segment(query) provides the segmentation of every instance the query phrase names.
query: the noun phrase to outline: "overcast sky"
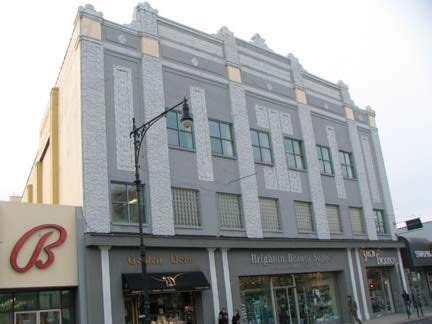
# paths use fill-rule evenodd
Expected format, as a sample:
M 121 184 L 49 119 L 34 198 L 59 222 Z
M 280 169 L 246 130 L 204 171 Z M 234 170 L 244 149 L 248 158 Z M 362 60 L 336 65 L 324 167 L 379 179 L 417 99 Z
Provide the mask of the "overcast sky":
M 208 33 L 215 33 L 224 24 L 239 37 L 249 41 L 253 33 L 259 33 L 273 50 L 283 55 L 291 52 L 298 57 L 306 70 L 330 81 L 342 80 L 349 85 L 352 97 L 360 108 L 369 105 L 375 110 L 396 214 L 398 222 L 414 216 L 432 220 L 432 145 L 432 1 L 346 1 L 304 1 L 281 1 L 185 0 L 179 1 L 155 0 L 150 2 L 160 15 Z M 21 195 L 38 146 L 40 120 L 47 106 L 50 90 L 54 84 L 67 46 L 78 6 L 86 2 L 50 0 L 46 1 L 4 1 L 1 6 L 0 20 L 1 62 L 0 87 L 1 91 L 0 112 L 0 200 L 6 200 L 13 194 Z M 129 23 L 136 1 L 109 1 L 95 0 L 91 3 L 104 14 L 104 18 L 120 23 Z

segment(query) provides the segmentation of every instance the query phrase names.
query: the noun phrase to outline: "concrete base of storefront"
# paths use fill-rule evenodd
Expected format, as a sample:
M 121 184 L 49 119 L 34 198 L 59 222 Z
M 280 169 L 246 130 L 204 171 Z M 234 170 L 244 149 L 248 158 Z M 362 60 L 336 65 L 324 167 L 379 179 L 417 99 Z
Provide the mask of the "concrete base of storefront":
M 402 323 L 409 324 L 407 323 L 414 324 L 420 324 L 432 323 L 432 308 L 424 308 L 424 317 L 418 318 L 416 313 L 411 315 L 409 320 L 407 317 L 406 313 L 397 313 L 389 315 L 384 316 L 367 321 L 363 321 L 363 323 L 372 324 L 395 324 Z

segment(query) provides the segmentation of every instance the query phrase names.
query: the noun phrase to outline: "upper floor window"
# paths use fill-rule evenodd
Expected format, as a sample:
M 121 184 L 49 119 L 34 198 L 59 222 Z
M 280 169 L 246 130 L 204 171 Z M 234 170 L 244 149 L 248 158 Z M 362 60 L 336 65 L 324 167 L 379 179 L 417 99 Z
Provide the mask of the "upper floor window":
M 272 163 L 272 154 L 271 150 L 269 134 L 267 132 L 263 132 L 255 130 L 251 130 L 251 135 L 252 145 L 255 163 L 256 162 Z
M 349 209 L 351 222 L 352 228 L 352 233 L 355 234 L 365 234 L 365 227 L 363 217 L 362 209 L 358 208 L 350 207 Z
M 139 217 L 138 202 L 135 184 L 112 182 L 111 185 L 111 195 L 112 213 L 111 217 L 113 223 L 134 224 L 139 224 Z M 144 187 L 145 186 L 141 185 L 141 206 L 144 213 Z M 142 221 L 145 222 L 145 219 Z
M 220 219 L 220 226 L 223 228 L 230 228 L 239 229 L 243 227 L 242 223 L 241 210 L 240 196 L 236 194 L 217 193 L 218 203 L 218 208 Z
M 218 155 L 233 157 L 235 155 L 234 150 L 233 134 L 232 129 L 232 125 L 228 123 L 217 121 L 209 120 L 210 137 L 211 143 L 212 153 Z
M 378 234 L 385 234 L 386 232 L 384 216 L 384 211 L 382 210 L 374 210 L 374 211 L 376 230 Z
M 330 150 L 328 147 L 317 145 L 317 150 L 318 158 L 320 165 L 320 172 L 324 174 L 328 174 L 333 175 L 333 168 Z
M 287 156 L 288 162 L 288 167 L 292 169 L 296 169 L 305 170 L 305 166 L 303 149 L 302 142 L 298 140 L 287 138 L 285 138 L 285 148 Z
M 193 131 L 193 127 L 186 128 L 182 125 L 180 121 L 181 117 L 180 113 L 176 111 L 170 111 L 167 115 L 167 121 L 168 143 L 169 145 L 193 150 L 195 147 L 194 142 Z
M 352 154 L 348 152 L 340 151 L 339 152 L 339 157 L 341 165 L 342 171 L 343 176 L 347 178 L 355 178 L 354 167 L 352 156 Z
M 339 210 L 339 207 L 335 205 L 326 205 L 326 211 L 329 227 L 330 233 L 333 234 L 338 234 L 342 233 L 342 227 Z
M 277 199 L 267 198 L 260 197 L 259 199 L 261 219 L 262 223 L 263 230 L 272 231 L 280 231 L 279 211 Z
M 307 233 L 314 232 L 314 226 L 312 214 L 312 204 L 309 202 L 294 201 L 294 205 L 295 203 L 295 208 L 297 227 L 299 233 Z
M 195 227 L 201 226 L 198 191 L 196 190 L 180 188 L 172 188 L 173 209 L 174 215 L 174 221 L 176 226 Z

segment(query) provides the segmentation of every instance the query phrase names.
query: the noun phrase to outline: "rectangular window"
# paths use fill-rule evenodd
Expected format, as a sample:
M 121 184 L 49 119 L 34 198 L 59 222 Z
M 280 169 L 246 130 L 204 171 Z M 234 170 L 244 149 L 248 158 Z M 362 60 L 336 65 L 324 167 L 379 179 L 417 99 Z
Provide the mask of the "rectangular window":
M 363 209 L 359 208 L 350 207 L 349 209 L 351 222 L 352 228 L 352 233 L 355 234 L 365 234 L 365 229 L 362 210 Z
M 260 211 L 262 223 L 263 230 L 274 231 L 280 231 L 279 211 L 277 199 L 268 198 L 264 198 L 260 197 L 259 199 L 260 207 Z
M 385 222 L 384 217 L 384 211 L 382 210 L 374 210 L 375 221 L 376 229 L 378 234 L 386 234 Z
M 239 229 L 243 227 L 242 224 L 240 197 L 241 196 L 234 194 L 217 193 L 218 203 L 218 207 L 220 219 L 220 226 L 223 228 L 234 228 Z
M 329 227 L 330 232 L 331 234 L 335 234 L 342 233 L 342 228 L 339 210 L 339 207 L 335 205 L 326 205 L 326 211 Z
M 235 155 L 233 138 L 232 125 L 228 123 L 217 121 L 209 120 L 210 137 L 211 143 L 212 153 L 218 155 L 232 157 Z
M 296 169 L 305 170 L 304 156 L 302 143 L 301 141 L 288 138 L 285 138 L 285 148 L 287 156 L 288 163 L 288 167 L 292 169 Z
M 330 150 L 328 147 L 317 145 L 317 150 L 318 158 L 320 165 L 320 172 L 324 174 L 328 174 L 333 175 L 333 168 Z
M 295 204 L 295 211 L 296 215 L 297 227 L 299 233 L 306 232 L 306 233 L 313 232 L 314 232 L 314 227 L 312 215 L 312 204 L 308 202 L 302 202 L 296 201 Z
M 269 134 L 267 132 L 263 132 L 255 130 L 251 130 L 251 135 L 252 145 L 255 163 L 256 162 L 272 163 L 272 154 L 271 150 Z
M 200 216 L 199 201 L 198 191 L 189 189 L 177 188 L 172 188 L 173 206 L 175 225 L 178 226 L 197 227 L 201 226 Z
M 187 128 L 183 127 L 180 121 L 181 117 L 181 113 L 174 111 L 170 111 L 167 115 L 167 124 L 168 140 L 168 144 L 171 146 L 179 147 L 193 150 L 195 147 L 193 133 L 193 127 Z
M 139 218 L 138 201 L 136 192 L 136 188 L 135 184 L 112 182 L 111 185 L 111 198 L 112 210 L 111 215 L 113 223 L 126 224 L 136 224 L 139 222 Z M 141 197 L 140 197 L 143 213 L 145 213 L 144 185 L 141 185 Z M 145 215 L 143 221 L 145 224 Z
M 347 178 L 355 178 L 354 167 L 352 156 L 352 154 L 348 152 L 340 151 L 339 152 L 339 157 L 341 165 L 342 171 L 343 176 Z

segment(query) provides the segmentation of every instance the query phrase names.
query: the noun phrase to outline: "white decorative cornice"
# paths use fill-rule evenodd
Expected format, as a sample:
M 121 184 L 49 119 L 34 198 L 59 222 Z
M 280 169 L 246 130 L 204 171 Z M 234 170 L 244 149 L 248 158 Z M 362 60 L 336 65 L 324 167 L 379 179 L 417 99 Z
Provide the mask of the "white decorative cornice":
M 263 49 L 273 52 L 267 45 L 265 39 L 261 37 L 258 33 L 257 33 L 253 35 L 250 42 L 252 44 Z
M 78 10 L 79 14 L 84 14 L 92 16 L 97 16 L 95 17 L 103 18 L 103 13 L 99 11 L 95 10 L 94 6 L 91 4 L 85 4 L 84 6 L 80 6 Z

